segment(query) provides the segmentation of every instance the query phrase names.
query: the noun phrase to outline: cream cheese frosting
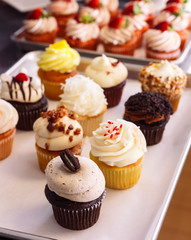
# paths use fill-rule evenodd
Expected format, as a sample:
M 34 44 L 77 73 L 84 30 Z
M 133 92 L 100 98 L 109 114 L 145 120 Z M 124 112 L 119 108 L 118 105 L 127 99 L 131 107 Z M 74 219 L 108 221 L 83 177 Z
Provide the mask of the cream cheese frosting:
M 44 87 L 39 78 L 35 77 L 32 77 L 28 75 L 28 71 L 24 68 L 22 68 L 19 73 L 24 73 L 26 77 L 26 81 L 17 81 L 15 77 L 11 77 L 10 75 L 6 74 L 1 74 L 2 87 L 1 92 L 1 97 L 6 100 L 14 101 L 31 103 L 39 101 L 43 96 L 44 94 Z
M 16 109 L 9 103 L 2 99 L 0 99 L 0 134 L 7 132 L 9 130 L 13 129 L 16 125 L 18 121 L 18 114 Z
M 150 29 L 144 33 L 144 37 L 147 45 L 150 49 L 162 52 L 169 52 L 174 51 L 180 48 L 181 41 L 180 37 L 178 33 L 174 31 L 163 31 L 163 32 L 157 29 Z
M 120 119 L 113 121 L 109 121 L 101 123 L 99 128 L 93 132 L 93 137 L 90 138 L 91 148 L 91 154 L 94 156 L 99 158 L 99 160 L 110 166 L 123 167 L 134 163 L 138 161 L 138 159 L 142 157 L 146 151 L 146 141 L 144 136 L 139 128 L 134 124 L 130 122 Z
M 50 45 L 49 46 L 41 55 L 39 55 L 38 67 L 46 71 L 57 71 L 61 73 L 70 72 L 71 72 L 76 69 L 80 62 L 80 56 L 78 52 L 74 49 L 70 47 L 68 43 L 64 40 L 61 41 Z
M 45 112 L 45 117 L 41 117 L 36 120 L 33 126 L 34 131 L 35 133 L 35 137 L 37 145 L 42 148 L 51 151 L 59 151 L 63 150 L 67 148 L 71 148 L 75 146 L 81 142 L 83 137 L 83 131 L 81 126 L 78 121 L 72 118 L 67 112 L 67 110 L 64 110 L 64 114 L 61 113 L 63 112 L 53 110 L 46 113 Z M 49 119 L 51 114 L 55 116 L 60 116 L 58 117 L 51 117 L 55 119 L 53 119 L 53 125 L 52 122 L 51 124 Z
M 45 175 L 47 180 L 47 184 L 50 190 L 54 192 L 61 197 L 68 199 L 72 201 L 81 202 L 88 202 L 96 199 L 101 196 L 105 189 L 105 179 L 101 171 L 97 165 L 91 160 L 87 158 L 79 156 L 75 156 L 78 158 L 80 164 L 80 168 L 76 173 L 72 173 L 65 169 L 64 164 L 59 156 L 50 161 L 47 166 L 45 171 Z
M 142 14 L 138 14 L 140 15 L 128 16 L 128 18 L 131 25 L 132 23 L 132 25 L 135 29 L 136 30 L 141 30 L 145 27 L 147 26 L 147 22 L 145 20 L 145 16 Z
M 67 79 L 65 84 L 62 84 L 63 88 L 64 89 L 63 94 L 60 95 L 61 101 L 60 99 L 60 104 L 64 104 L 69 110 L 81 116 L 90 116 L 88 117 L 96 116 L 102 112 L 105 107 L 107 103 L 106 99 L 104 95 L 103 90 L 99 85 L 89 78 L 79 74 Z
M 32 34 L 42 34 L 51 32 L 57 29 L 57 23 L 56 19 L 53 16 L 49 17 L 36 19 L 32 19 L 24 20 L 24 29 L 28 32 Z
M 79 10 L 79 6 L 77 2 L 75 0 L 65 1 L 59 0 L 61 1 L 53 1 L 47 6 L 48 12 L 52 13 L 54 15 L 58 15 L 56 16 L 63 15 L 67 15 L 74 14 Z
M 116 10 L 119 6 L 119 1 L 117 0 L 102 0 L 101 3 L 108 8 L 108 10 L 112 12 Z M 84 1 L 87 3 L 88 3 L 91 1 L 89 0 Z
M 124 81 L 127 77 L 128 73 L 128 71 L 124 64 L 118 60 L 114 58 L 108 57 L 107 56 L 103 54 L 104 55 L 94 58 L 88 66 L 85 71 L 86 76 L 90 77 L 92 79 L 103 88 L 107 88 L 115 86 L 119 84 Z
M 98 26 L 97 23 L 94 22 L 90 23 L 80 23 L 75 20 L 75 19 L 71 19 L 67 22 L 66 29 L 66 36 L 70 37 L 73 39 L 78 39 L 83 42 L 85 42 L 92 39 L 97 39 L 100 31 Z

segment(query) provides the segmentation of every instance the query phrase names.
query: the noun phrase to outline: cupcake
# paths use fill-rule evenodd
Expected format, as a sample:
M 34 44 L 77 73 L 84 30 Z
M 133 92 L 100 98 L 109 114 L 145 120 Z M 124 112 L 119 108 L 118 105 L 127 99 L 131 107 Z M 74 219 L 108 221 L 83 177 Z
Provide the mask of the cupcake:
M 41 113 L 41 117 L 36 120 L 33 127 L 35 133 L 36 145 L 35 143 L 36 148 L 39 165 L 40 169 L 44 172 L 47 164 L 51 159 L 57 156 L 65 149 L 69 149 L 73 153 L 78 155 L 81 154 L 82 145 L 83 131 L 81 126 L 76 119 L 75 115 L 67 110 L 67 109 L 64 105 L 59 107 L 55 110 L 50 110 L 47 112 Z
M 163 94 L 155 92 L 143 91 L 145 92 L 138 93 L 129 97 L 129 99 L 125 103 L 125 109 L 124 118 L 126 121 L 130 121 L 134 123 L 139 126 L 145 137 L 148 146 L 156 144 L 160 142 L 162 138 L 165 127 L 170 118 L 170 115 L 174 112 L 171 104 L 167 98 Z
M 104 6 L 101 0 L 90 0 L 87 4 L 80 9 L 80 13 L 83 14 L 87 14 L 94 18 L 96 23 L 97 23 L 100 28 L 101 28 L 109 23 L 110 19 L 110 13 L 107 7 Z
M 173 25 L 166 21 L 157 24 L 154 29 L 149 29 L 149 30 L 145 32 L 144 36 L 146 44 L 146 57 L 149 58 L 162 60 L 164 59 L 169 60 L 173 60 L 177 59 L 180 55 L 181 51 L 180 50 L 181 44 L 181 40 L 179 34 L 175 31 L 174 30 Z
M 80 57 L 79 53 L 75 50 L 71 48 L 65 40 L 52 44 L 39 56 L 38 66 L 39 66 L 38 74 L 41 80 L 45 87 L 45 93 L 48 98 L 55 100 L 59 100 L 59 96 L 62 92 L 61 87 L 61 83 L 65 83 L 66 79 L 77 74 L 77 69 L 76 69 L 80 62 Z
M 161 11 L 154 21 L 154 25 L 156 25 L 160 23 L 160 22 L 167 21 L 173 25 L 174 26 L 174 30 L 178 33 L 181 39 L 181 49 L 183 49 L 188 38 L 189 34 L 188 28 L 189 26 L 189 14 L 184 11 L 184 7 L 183 5 L 179 6 L 175 5 L 170 5 L 172 6 L 168 6 Z
M 103 45 L 106 52 L 111 53 L 129 55 L 133 55 L 136 47 L 137 41 L 137 36 L 135 35 L 133 26 L 129 24 L 128 18 L 127 18 L 123 16 L 119 16 L 110 21 L 109 25 L 102 28 L 100 32 L 100 41 Z
M 85 75 L 92 79 L 96 82 L 96 83 L 100 85 L 104 91 L 104 94 L 107 100 L 108 104 L 108 108 L 118 105 L 121 99 L 123 89 L 125 85 L 127 76 L 128 75 L 128 71 L 124 64 L 118 60 L 117 59 L 108 57 L 104 55 L 103 55 L 93 59 L 90 64 L 89 64 L 85 70 Z
M 36 119 L 40 117 L 40 113 L 47 110 L 48 106 L 48 102 L 46 97 L 44 93 L 44 87 L 39 78 L 30 76 L 28 75 L 28 71 L 23 67 L 17 75 L 13 77 L 6 74 L 1 75 L 2 86 L 1 93 L 1 97 L 13 105 L 17 109 L 19 116 L 19 120 L 17 126 L 18 129 L 28 131 L 33 129 L 33 124 Z
M 82 49 L 92 50 L 96 50 L 97 49 L 99 33 L 100 32 L 98 24 L 95 22 L 95 18 L 94 18 L 87 13 L 80 13 L 76 15 L 75 19 L 72 19 L 67 22 L 65 38 L 70 45 L 72 47 Z
M 144 136 L 140 129 L 134 123 L 126 121 L 121 119 L 116 119 L 118 120 L 104 122 L 100 124 L 100 127 L 93 132 L 93 136 L 90 138 L 91 148 L 90 157 L 99 167 L 102 171 L 105 177 L 106 183 L 106 187 L 116 189 L 124 189 L 129 188 L 136 184 L 140 178 L 143 160 L 143 156 L 146 151 L 146 141 Z
M 45 172 L 47 183 L 45 187 L 45 195 L 47 199 L 52 206 L 53 213 L 56 221 L 60 225 L 65 228 L 73 230 L 79 230 L 86 229 L 94 225 L 97 221 L 99 217 L 101 208 L 102 202 L 105 196 L 105 181 L 104 177 L 102 173 L 96 164 L 88 158 L 74 155 L 67 149 L 66 149 L 57 157 L 51 160 L 47 166 Z
M 184 88 L 185 88 L 187 80 L 187 76 L 182 69 L 173 63 L 166 60 L 162 60 L 162 61 L 155 63 L 151 63 L 147 66 L 144 66 L 140 72 L 139 76 L 139 80 L 141 83 L 142 90 L 145 91 L 158 92 L 163 94 L 168 98 L 171 103 L 173 107 L 173 111 L 175 112 L 177 110 L 179 102 L 180 99 Z
M 64 88 L 63 94 L 59 95 L 61 99 L 59 103 L 60 105 L 64 104 L 69 110 L 78 115 L 77 119 L 83 128 L 84 135 L 88 136 L 92 136 L 92 131 L 98 127 L 100 122 L 102 122 L 104 113 L 107 108 L 107 103 L 104 95 L 103 90 L 99 85 L 89 78 L 82 75 L 77 75 L 73 77 L 68 79 L 67 79 L 65 84 L 63 84 L 63 90 Z
M 45 43 L 53 43 L 56 37 L 56 36 L 58 29 L 57 23 L 56 19 L 52 16 L 49 15 L 45 10 L 41 8 L 38 8 L 31 12 L 30 12 L 26 19 L 23 23 L 24 25 L 24 36 L 26 40 L 34 42 Z
M 67 21 L 74 18 L 79 9 L 79 5 L 77 1 L 75 0 L 52 0 L 47 7 L 49 13 L 53 15 L 56 19 L 58 24 L 58 28 L 59 28 L 57 35 L 59 37 L 64 37 L 65 35 L 65 29 Z
M 16 125 L 18 121 L 18 114 L 15 108 L 9 103 L 2 99 L 0 99 L 0 160 L 2 160 L 6 158 L 11 154 L 12 148 L 13 143 L 15 134 L 16 126 Z

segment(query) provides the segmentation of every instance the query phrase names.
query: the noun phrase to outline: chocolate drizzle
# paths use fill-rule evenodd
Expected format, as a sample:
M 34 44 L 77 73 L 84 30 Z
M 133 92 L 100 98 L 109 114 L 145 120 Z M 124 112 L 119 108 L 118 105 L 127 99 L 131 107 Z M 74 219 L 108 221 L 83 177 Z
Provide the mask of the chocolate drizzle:
M 70 151 L 69 149 L 65 149 L 64 151 L 60 153 L 60 156 L 64 164 L 67 168 L 69 170 L 72 172 L 76 172 L 80 167 L 80 164 L 78 158 L 73 155 Z

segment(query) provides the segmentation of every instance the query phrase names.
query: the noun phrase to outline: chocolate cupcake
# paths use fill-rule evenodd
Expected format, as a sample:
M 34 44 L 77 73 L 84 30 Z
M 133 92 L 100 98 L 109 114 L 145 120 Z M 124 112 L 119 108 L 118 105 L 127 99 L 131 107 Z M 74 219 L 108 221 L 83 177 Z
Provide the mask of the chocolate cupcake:
M 124 119 L 132 122 L 139 126 L 145 137 L 148 146 L 156 144 L 160 142 L 162 138 L 164 130 L 166 125 L 169 120 L 170 116 L 173 112 L 172 106 L 168 99 L 163 95 L 159 93 L 145 91 L 131 96 L 125 103 L 125 108 Z
M 40 117 L 40 113 L 46 111 L 48 107 L 48 102 L 46 97 L 44 94 L 44 87 L 41 83 L 39 79 L 29 76 L 26 69 L 22 69 L 16 76 L 12 77 L 6 74 L 1 74 L 2 86 L 1 97 L 13 105 L 17 109 L 19 116 L 19 120 L 17 125 L 17 129 L 24 130 L 28 131 L 33 129 L 33 124 L 36 119 Z
M 47 199 L 52 206 L 54 216 L 58 224 L 65 228 L 75 230 L 80 230 L 85 229 L 90 227 L 96 223 L 99 217 L 101 205 L 105 195 L 105 180 L 103 175 L 101 171 L 95 163 L 89 159 L 84 157 L 74 156 L 67 148 L 57 157 L 51 160 L 47 166 L 45 172 L 47 183 L 45 187 L 45 194 Z

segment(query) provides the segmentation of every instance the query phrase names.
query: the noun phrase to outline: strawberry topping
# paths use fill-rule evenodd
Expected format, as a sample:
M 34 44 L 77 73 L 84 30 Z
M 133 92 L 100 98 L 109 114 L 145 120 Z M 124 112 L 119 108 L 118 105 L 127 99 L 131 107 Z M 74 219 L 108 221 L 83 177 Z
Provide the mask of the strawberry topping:
M 17 81 L 23 81 L 21 82 L 26 81 L 28 80 L 28 79 L 27 75 L 23 73 L 20 73 L 18 74 L 13 78 Z
M 123 15 L 137 15 L 141 13 L 141 9 L 139 5 L 137 4 L 132 4 L 134 3 L 131 4 L 124 8 L 124 10 L 122 12 Z
M 120 27 L 124 28 L 128 27 L 129 23 L 128 18 L 121 16 L 117 16 L 117 17 L 111 20 L 109 24 L 109 27 L 117 29 L 122 28 Z
M 91 0 L 87 3 L 87 7 L 88 6 L 92 8 L 99 8 L 103 6 L 103 3 L 102 5 L 101 0 Z
M 166 11 L 171 13 L 176 16 L 181 16 L 182 15 L 184 11 L 184 7 L 183 6 L 179 7 L 177 5 L 174 5 L 167 7 L 161 11 Z
M 187 0 L 168 0 L 167 3 L 167 5 L 171 3 L 183 4 L 187 3 Z
M 27 15 L 27 19 L 37 19 L 41 18 L 42 14 L 43 16 L 43 12 L 44 10 L 42 8 L 38 8 L 34 10 L 35 11 L 30 12 L 28 16 Z
M 156 25 L 155 28 L 156 29 L 163 31 L 162 32 L 166 31 L 170 31 L 174 30 L 172 24 L 166 21 L 162 22 Z

